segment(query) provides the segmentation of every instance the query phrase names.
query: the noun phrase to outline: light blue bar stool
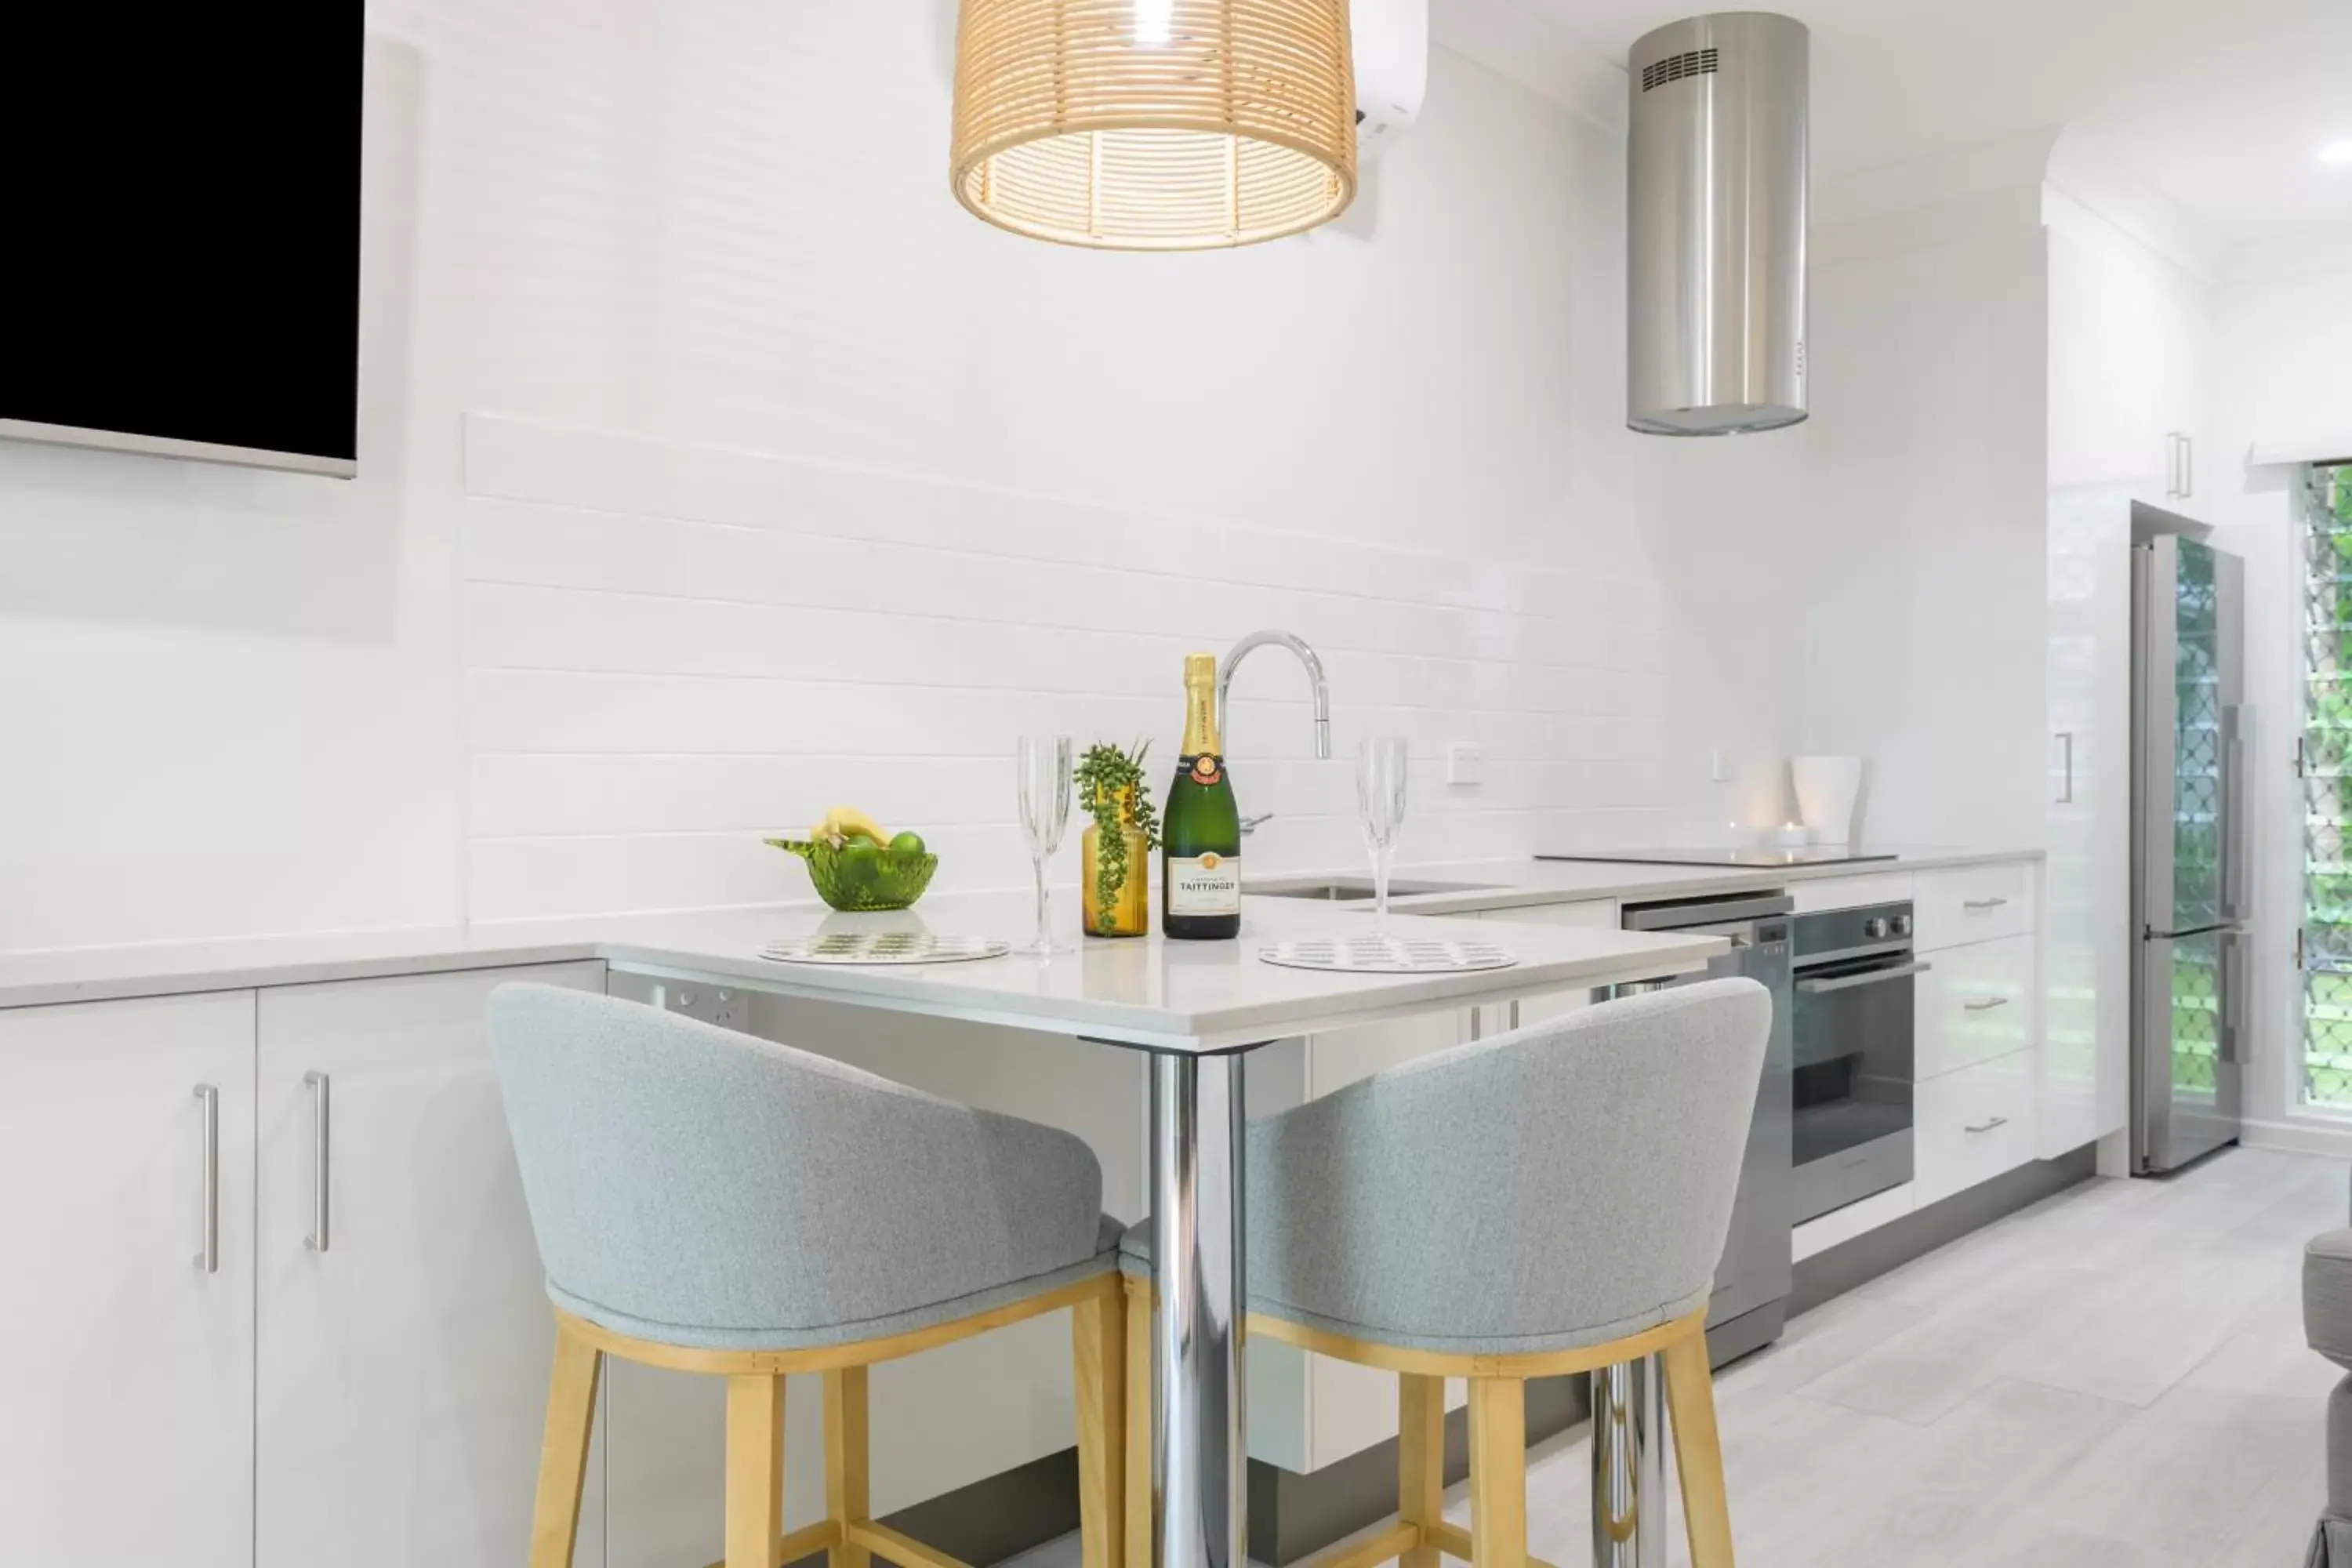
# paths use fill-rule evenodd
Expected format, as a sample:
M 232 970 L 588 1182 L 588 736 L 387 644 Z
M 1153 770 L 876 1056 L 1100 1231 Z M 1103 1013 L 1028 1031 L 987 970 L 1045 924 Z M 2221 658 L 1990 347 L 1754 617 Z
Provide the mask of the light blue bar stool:
M 772 1568 L 824 1548 L 833 1568 L 866 1568 L 874 1552 L 911 1568 L 962 1568 L 952 1559 L 870 1519 L 867 1498 L 867 1367 L 1066 1307 L 1073 1310 L 1084 1551 L 1087 1568 L 1118 1568 L 1124 1386 L 1116 1225 L 1100 1213 L 1100 1166 L 1081 1140 L 1057 1130 L 950 1102 L 821 1057 L 625 1001 L 531 984 L 499 986 L 488 1005 L 494 1058 L 558 1330 L 530 1556 L 531 1568 L 570 1568 L 598 1380 L 604 1355 L 726 1378 L 725 1568 Z M 828 1518 L 786 1537 L 782 1530 L 784 1374 L 823 1375 Z
M 1771 994 L 1749 979 L 1727 979 L 1629 997 L 1392 1068 L 1249 1126 L 1246 1151 L 1248 1334 L 1400 1374 L 1399 1520 L 1390 1530 L 1322 1557 L 1310 1568 L 1366 1568 L 1395 1558 L 1408 1568 L 1435 1568 L 1440 1552 L 1487 1568 L 1526 1565 L 1525 1385 L 1528 1378 L 1591 1371 L 1656 1355 L 1664 1366 L 1694 1568 L 1732 1568 L 1732 1541 L 1705 1333 L 1705 1310 L 1728 1227 L 1771 1018 Z M 1120 1245 L 1128 1300 L 1128 1554 L 1148 1550 L 1153 1516 L 1145 1413 L 1150 1410 L 1150 1225 L 1129 1229 Z M 1472 1528 L 1465 1532 L 1443 1520 L 1444 1385 L 1449 1376 L 1469 1380 Z

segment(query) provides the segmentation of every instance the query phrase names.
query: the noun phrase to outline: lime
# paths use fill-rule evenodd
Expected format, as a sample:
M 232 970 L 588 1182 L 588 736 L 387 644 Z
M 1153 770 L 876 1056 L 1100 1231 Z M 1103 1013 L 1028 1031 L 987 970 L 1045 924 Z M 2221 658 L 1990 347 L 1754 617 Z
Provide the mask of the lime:
M 925 853 L 926 847 L 924 841 L 920 836 L 911 831 L 901 831 L 890 840 L 889 848 L 894 854 L 907 856 L 919 856 Z
M 856 880 L 871 881 L 880 871 L 882 855 L 880 847 L 870 838 L 852 837 L 837 854 L 837 864 L 845 876 Z

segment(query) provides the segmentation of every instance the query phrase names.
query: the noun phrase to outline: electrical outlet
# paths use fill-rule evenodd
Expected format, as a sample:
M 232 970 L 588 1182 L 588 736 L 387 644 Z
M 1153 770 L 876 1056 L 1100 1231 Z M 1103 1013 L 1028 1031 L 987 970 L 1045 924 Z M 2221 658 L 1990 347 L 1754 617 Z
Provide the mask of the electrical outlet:
M 722 1027 L 741 1030 L 749 1028 L 749 994 L 736 988 L 674 982 L 660 987 L 660 1001 L 665 1009 Z
M 1484 774 L 1483 750 L 1477 742 L 1455 742 L 1446 747 L 1446 782 L 1449 786 L 1475 786 L 1483 784 Z

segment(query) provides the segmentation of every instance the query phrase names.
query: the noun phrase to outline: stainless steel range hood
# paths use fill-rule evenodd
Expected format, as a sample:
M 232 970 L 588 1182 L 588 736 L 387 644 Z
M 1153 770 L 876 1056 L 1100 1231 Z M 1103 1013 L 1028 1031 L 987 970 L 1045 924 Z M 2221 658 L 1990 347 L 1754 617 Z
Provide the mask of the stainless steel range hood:
M 1629 159 L 1629 426 L 1650 435 L 1706 436 L 1764 430 L 1801 422 L 1808 415 L 1805 370 L 1809 32 L 1801 22 L 1768 13 L 1729 13 L 1691 18 L 1649 32 L 1632 49 Z

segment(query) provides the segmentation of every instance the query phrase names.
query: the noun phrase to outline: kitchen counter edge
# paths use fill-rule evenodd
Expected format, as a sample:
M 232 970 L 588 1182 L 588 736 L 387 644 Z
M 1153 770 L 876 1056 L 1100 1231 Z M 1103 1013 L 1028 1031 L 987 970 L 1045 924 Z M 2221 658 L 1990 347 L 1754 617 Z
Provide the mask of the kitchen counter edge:
M 685 956 L 696 943 L 645 939 L 636 932 L 677 918 L 658 915 L 456 928 L 426 928 L 0 955 L 0 1010 L 581 962 Z M 1428 916 L 1475 914 L 1591 900 L 1635 901 L 1737 893 L 1811 880 L 2042 859 L 2040 849 L 1924 848 L 1902 851 L 1900 859 L 1779 868 L 1706 868 L 1512 859 L 1439 863 L 1399 868 L 1402 877 L 1439 880 L 1492 880 L 1490 887 L 1395 899 L 1397 913 Z M 1305 875 L 1271 880 L 1307 881 Z

